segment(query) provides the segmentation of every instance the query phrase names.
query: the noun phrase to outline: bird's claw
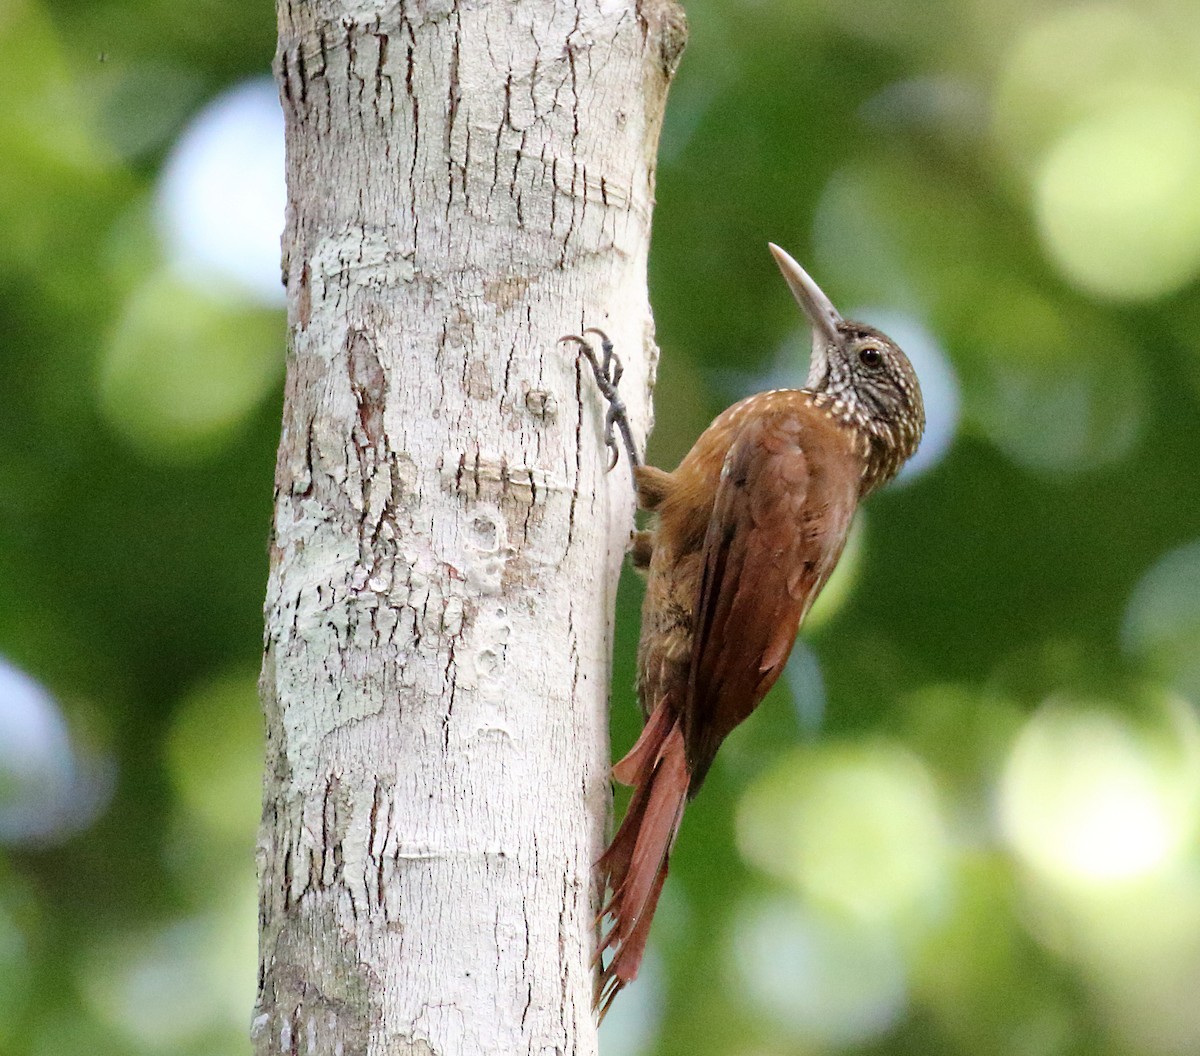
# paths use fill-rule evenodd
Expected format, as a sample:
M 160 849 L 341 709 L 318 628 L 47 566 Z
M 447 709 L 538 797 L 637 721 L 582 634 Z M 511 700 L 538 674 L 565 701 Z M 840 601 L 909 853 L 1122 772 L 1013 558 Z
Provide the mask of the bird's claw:
M 632 470 L 637 468 L 640 463 L 633 441 L 628 419 L 628 413 L 617 387 L 623 374 L 623 365 L 606 333 L 598 328 L 588 327 L 579 335 L 565 335 L 559 342 L 575 342 L 579 347 L 578 355 L 586 358 L 591 367 L 596 385 L 609 405 L 605 418 L 604 441 L 610 455 L 607 471 L 611 471 L 618 464 L 620 449 L 614 431 L 619 430 L 627 452 Z M 593 344 L 588 338 L 588 334 L 595 334 L 600 340 L 600 351 L 599 356 Z

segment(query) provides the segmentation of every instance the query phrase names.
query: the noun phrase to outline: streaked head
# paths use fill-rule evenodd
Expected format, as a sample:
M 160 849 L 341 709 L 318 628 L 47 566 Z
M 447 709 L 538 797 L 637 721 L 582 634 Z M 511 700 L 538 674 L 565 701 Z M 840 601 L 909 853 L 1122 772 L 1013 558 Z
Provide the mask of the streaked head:
M 886 477 L 890 477 L 916 450 L 925 426 L 924 406 L 919 383 L 908 357 L 890 338 L 870 326 L 844 319 L 829 299 L 798 262 L 777 245 L 769 244 L 778 266 L 811 325 L 813 337 L 812 353 L 806 389 L 829 396 L 835 413 L 847 422 L 863 430 L 890 449 Z

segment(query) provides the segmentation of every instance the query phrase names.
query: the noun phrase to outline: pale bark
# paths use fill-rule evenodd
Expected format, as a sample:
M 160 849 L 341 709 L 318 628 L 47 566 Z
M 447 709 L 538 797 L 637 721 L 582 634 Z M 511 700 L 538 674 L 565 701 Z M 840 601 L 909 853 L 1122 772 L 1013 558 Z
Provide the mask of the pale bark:
M 655 353 L 645 280 L 656 144 L 668 81 L 684 39 L 680 12 L 669 2 L 280 1 L 277 70 L 287 122 L 289 205 L 283 257 L 289 296 L 289 361 L 276 493 L 262 688 L 269 754 L 260 845 L 260 989 L 253 1030 L 257 1054 L 594 1053 L 597 1043 L 591 1010 L 594 879 L 609 799 L 606 699 L 614 589 L 634 502 L 626 468 L 604 475 L 603 406 L 561 335 L 600 325 L 614 337 L 628 369 L 622 386 L 637 435 L 646 435 Z

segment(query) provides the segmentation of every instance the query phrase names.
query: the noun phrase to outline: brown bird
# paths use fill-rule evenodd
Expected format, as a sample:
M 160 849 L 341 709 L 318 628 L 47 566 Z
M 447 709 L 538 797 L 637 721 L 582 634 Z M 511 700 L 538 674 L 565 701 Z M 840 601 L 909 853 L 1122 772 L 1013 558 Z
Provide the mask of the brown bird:
M 612 428 L 620 428 L 632 465 L 639 506 L 656 514 L 652 528 L 635 536 L 633 562 L 648 572 L 638 656 L 638 695 L 647 723 L 633 748 L 613 769 L 614 779 L 635 788 L 626 816 L 598 865 L 611 898 L 600 914 L 613 920 L 596 953 L 613 952 L 599 979 L 596 1001 L 602 1017 L 619 991 L 636 977 L 686 801 L 696 795 L 724 738 L 753 711 L 784 669 L 801 623 L 839 560 L 858 502 L 892 478 L 917 447 L 924 428 L 924 408 L 918 381 L 907 357 L 888 337 L 868 326 L 843 319 L 803 267 L 773 243 L 770 249 L 813 330 L 812 353 L 806 387 L 760 393 L 733 405 L 716 418 L 673 472 L 639 464 L 617 386 L 621 369 L 609 341 L 600 330 L 601 356 L 583 336 L 574 336 L 609 404 L 605 435 L 615 466 L 618 451 Z

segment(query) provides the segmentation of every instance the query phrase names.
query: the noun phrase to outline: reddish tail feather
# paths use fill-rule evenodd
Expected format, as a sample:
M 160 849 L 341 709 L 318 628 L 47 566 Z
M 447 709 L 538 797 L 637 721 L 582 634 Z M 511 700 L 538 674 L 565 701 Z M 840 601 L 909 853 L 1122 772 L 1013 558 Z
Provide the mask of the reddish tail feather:
M 603 937 L 595 956 L 598 961 L 609 948 L 614 953 L 601 973 L 595 1000 L 602 1019 L 618 992 L 636 977 L 644 954 L 650 925 L 667 874 L 669 855 L 679 827 L 687 795 L 689 780 L 681 724 L 663 699 L 653 713 L 632 750 L 612 769 L 615 780 L 636 786 L 624 820 L 598 864 L 611 896 L 599 917 L 612 916 L 612 925 Z

